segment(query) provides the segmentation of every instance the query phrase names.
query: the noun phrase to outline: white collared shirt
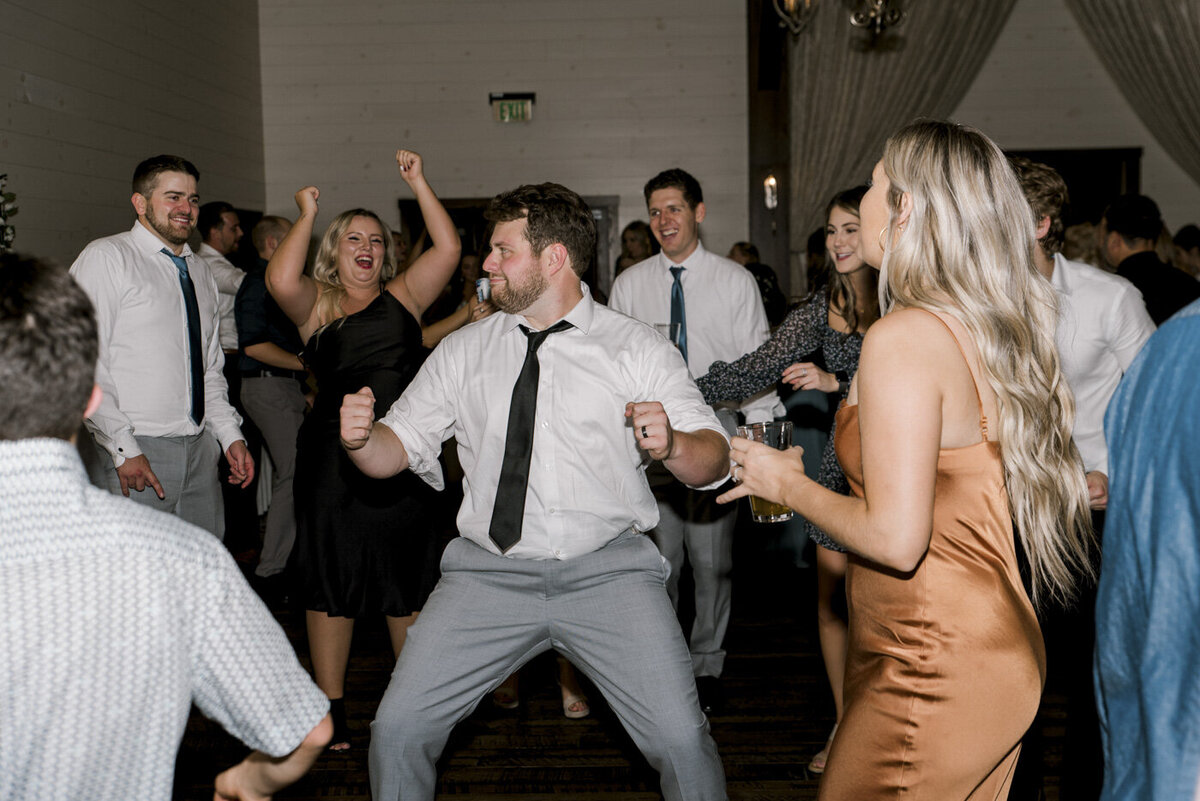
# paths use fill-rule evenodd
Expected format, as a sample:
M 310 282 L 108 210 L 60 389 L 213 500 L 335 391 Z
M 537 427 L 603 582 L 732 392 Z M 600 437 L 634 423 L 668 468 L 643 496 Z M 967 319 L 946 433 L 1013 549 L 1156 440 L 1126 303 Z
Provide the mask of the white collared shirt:
M 647 532 L 658 523 L 658 509 L 644 474 L 647 461 L 624 414 L 628 401 L 661 401 L 673 427 L 679 431 L 724 430 L 688 374 L 679 352 L 653 329 L 594 302 L 585 288 L 583 298 L 565 317 L 574 327 L 548 336 L 537 352 L 540 366 L 533 446 L 521 539 L 506 555 L 524 559 L 567 559 L 594 551 L 629 528 Z M 500 552 L 488 535 L 504 453 L 512 391 L 525 359 L 528 339 L 518 328 L 525 318 L 499 312 L 448 336 L 430 355 L 415 378 L 381 421 L 399 437 L 409 456 L 411 470 L 439 490 L 443 485 L 438 459 L 443 441 L 454 435 L 465 476 L 464 499 L 457 520 L 460 534 L 494 553 Z
M 1139 291 L 1126 279 L 1080 262 L 1070 261 L 1056 253 L 1051 282 L 1060 300 L 1060 315 L 1055 337 L 1063 372 L 1075 396 L 1076 414 L 1073 436 L 1087 470 L 1108 473 L 1107 449 L 1104 438 L 1103 419 L 1109 402 L 1126 369 L 1155 329 Z
M 222 350 L 226 352 L 238 351 L 239 346 L 235 315 L 235 304 L 237 292 L 247 273 L 234 265 L 214 248 L 203 242 L 196 254 L 206 261 L 217 284 L 218 292 L 219 338 Z
M 716 360 L 731 362 L 755 350 L 768 339 L 770 330 L 756 281 L 751 273 L 737 263 L 709 252 L 699 242 L 696 249 L 684 262 L 681 282 L 684 293 L 688 362 L 693 375 L 704 375 Z M 609 306 L 648 324 L 668 323 L 671 318 L 672 263 L 662 252 L 621 272 L 610 293 Z M 733 407 L 741 409 L 748 422 L 760 422 L 783 416 L 784 409 L 775 391 L 771 388 L 750 397 Z
M 185 245 L 182 252 L 195 288 L 201 321 L 201 341 L 205 359 L 204 372 L 205 419 L 200 427 L 190 419 L 191 393 L 187 316 L 177 270 L 172 260 L 161 252 L 165 244 L 138 221 L 130 231 L 89 242 L 69 270 L 96 307 L 100 349 L 95 378 L 104 395 L 99 410 L 85 422 L 98 443 L 112 455 L 115 465 L 141 453 L 133 435 L 158 437 L 195 435 L 208 427 L 224 449 L 243 437 L 239 429 L 241 419 L 227 401 L 227 386 L 222 372 L 223 356 L 218 338 L 217 287 L 207 264 Z

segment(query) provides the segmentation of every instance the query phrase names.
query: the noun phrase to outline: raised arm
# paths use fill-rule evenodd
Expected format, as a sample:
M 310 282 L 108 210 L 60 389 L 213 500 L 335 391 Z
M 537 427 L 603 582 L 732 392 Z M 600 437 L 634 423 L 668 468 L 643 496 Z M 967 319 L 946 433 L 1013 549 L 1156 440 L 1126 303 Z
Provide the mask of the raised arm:
M 293 226 L 276 249 L 269 262 L 265 277 L 268 290 L 280 307 L 298 328 L 305 329 L 312 316 L 318 295 L 318 287 L 312 279 L 304 274 L 304 267 L 318 209 L 319 190 L 315 187 L 307 186 L 296 192 L 295 199 L 300 212 Z
M 849 549 L 881 565 L 906 572 L 916 567 L 928 548 L 931 531 L 938 455 L 942 437 L 942 407 L 944 364 L 953 362 L 951 353 L 927 347 L 928 338 L 937 333 L 894 314 L 874 325 L 865 338 L 858 376 L 859 423 L 863 460 L 864 498 L 844 496 L 825 489 L 805 475 L 799 448 L 779 451 L 735 437 L 730 456 L 735 465 L 734 474 L 742 483 L 719 499 L 725 501 L 752 494 L 786 504 Z
M 461 246 L 455 225 L 426 180 L 423 171 L 423 160 L 419 154 L 408 150 L 397 150 L 396 157 L 402 179 L 409 185 L 416 198 L 431 240 L 431 246 L 418 257 L 409 268 L 389 281 L 388 289 L 403 302 L 406 296 L 416 308 L 418 318 L 436 300 L 457 267 L 461 250 Z

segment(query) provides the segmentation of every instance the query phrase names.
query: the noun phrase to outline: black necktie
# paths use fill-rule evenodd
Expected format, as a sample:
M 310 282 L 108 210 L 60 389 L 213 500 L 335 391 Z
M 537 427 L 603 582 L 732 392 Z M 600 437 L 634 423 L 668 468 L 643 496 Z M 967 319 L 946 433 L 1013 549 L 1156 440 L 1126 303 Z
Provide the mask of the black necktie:
M 195 424 L 200 425 L 204 418 L 204 363 L 201 342 L 200 314 L 194 284 L 189 274 L 186 259 L 176 255 L 164 247 L 161 252 L 167 255 L 174 263 L 177 269 L 185 304 L 187 320 L 191 384 L 191 407 L 190 416 Z
M 673 283 L 671 293 L 671 306 L 670 323 L 678 325 L 678 346 L 686 363 L 688 357 L 686 319 L 684 297 L 681 281 L 681 274 L 686 268 L 679 266 L 674 266 L 669 268 L 673 276 Z
M 527 337 L 527 353 L 521 371 L 513 388 L 507 429 L 505 451 L 488 535 L 504 554 L 520 540 L 531 458 L 538 385 L 540 371 L 537 350 L 548 335 L 572 327 L 569 322 L 563 320 L 542 331 L 532 331 L 520 325 L 521 330 Z

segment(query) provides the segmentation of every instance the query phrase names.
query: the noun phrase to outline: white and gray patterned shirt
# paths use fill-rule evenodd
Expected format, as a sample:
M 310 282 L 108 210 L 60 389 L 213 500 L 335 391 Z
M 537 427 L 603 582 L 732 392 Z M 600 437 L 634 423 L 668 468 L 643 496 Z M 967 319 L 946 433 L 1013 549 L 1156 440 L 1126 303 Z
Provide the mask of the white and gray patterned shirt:
M 299 663 L 281 628 L 248 586 L 223 544 L 201 529 L 91 486 L 73 445 L 58 439 L 0 440 L 0 704 L 0 799 L 170 799 L 176 754 L 192 704 L 249 746 L 277 757 L 292 752 L 326 714 L 329 703 Z

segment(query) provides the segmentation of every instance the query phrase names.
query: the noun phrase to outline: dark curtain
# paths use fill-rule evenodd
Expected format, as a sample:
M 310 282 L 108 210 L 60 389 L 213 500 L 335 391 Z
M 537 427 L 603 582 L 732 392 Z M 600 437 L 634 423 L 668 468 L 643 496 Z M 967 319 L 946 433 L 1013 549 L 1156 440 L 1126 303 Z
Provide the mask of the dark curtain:
M 902 23 L 869 48 L 869 33 L 849 25 L 850 8 L 859 4 L 842 0 L 822 0 L 808 28 L 792 40 L 790 56 L 791 98 L 791 175 L 790 264 L 793 293 L 805 286 L 804 267 L 805 240 L 813 230 L 823 225 L 824 206 L 835 192 L 866 181 L 889 133 L 917 117 L 945 118 L 958 106 L 977 74 L 1009 16 L 1015 0 L 963 0 L 935 2 L 916 0 L 901 3 L 908 14 Z
M 1200 3 L 1195 0 L 1066 0 L 1066 4 L 1100 60 L 1128 102 L 1167 153 L 1194 180 L 1200 183 Z

